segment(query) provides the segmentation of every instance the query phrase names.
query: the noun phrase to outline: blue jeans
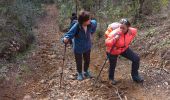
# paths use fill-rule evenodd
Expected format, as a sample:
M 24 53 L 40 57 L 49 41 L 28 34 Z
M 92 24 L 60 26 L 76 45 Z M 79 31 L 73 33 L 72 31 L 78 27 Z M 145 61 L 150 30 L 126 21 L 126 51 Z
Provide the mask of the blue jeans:
M 129 48 L 121 54 L 120 55 L 132 61 L 132 66 L 131 73 L 132 77 L 137 76 L 138 76 L 138 72 L 140 60 L 139 56 L 135 53 Z M 117 57 L 119 56 L 116 55 L 112 55 L 108 53 L 107 54 L 108 58 L 109 57 L 110 66 L 109 71 L 109 78 L 110 80 L 114 80 L 114 74 L 117 61 Z

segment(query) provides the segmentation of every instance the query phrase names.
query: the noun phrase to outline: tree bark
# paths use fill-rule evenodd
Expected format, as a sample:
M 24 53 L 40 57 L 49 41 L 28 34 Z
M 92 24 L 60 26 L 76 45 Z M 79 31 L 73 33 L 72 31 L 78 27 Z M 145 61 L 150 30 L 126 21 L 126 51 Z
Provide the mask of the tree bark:
M 139 8 L 136 10 L 135 15 L 132 22 L 135 24 L 137 23 L 137 20 L 141 18 L 143 5 L 145 0 L 138 0 L 139 4 Z M 133 1 L 134 8 L 135 6 L 135 0 L 131 0 Z

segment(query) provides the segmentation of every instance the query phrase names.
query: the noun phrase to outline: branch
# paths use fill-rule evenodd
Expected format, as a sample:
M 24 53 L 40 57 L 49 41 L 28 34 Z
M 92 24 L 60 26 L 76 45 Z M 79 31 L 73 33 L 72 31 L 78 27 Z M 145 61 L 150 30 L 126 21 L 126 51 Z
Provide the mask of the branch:
M 112 86 L 115 88 L 115 92 L 119 98 L 121 100 L 123 100 L 121 96 L 117 87 L 116 86 Z

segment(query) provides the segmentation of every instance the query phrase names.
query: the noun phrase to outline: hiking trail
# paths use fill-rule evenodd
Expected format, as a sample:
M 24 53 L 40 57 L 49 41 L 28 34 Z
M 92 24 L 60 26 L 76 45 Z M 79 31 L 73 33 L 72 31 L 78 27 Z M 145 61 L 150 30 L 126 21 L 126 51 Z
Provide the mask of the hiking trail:
M 16 66 L 27 65 L 29 69 L 30 73 L 26 73 L 25 75 L 21 75 L 23 81 L 18 85 L 15 84 L 15 82 L 13 83 L 15 88 L 10 88 L 6 90 L 2 98 L 4 100 L 36 100 L 79 100 L 120 100 L 118 93 L 123 100 L 170 100 L 170 88 L 168 83 L 170 82 L 168 78 L 169 73 L 162 73 L 162 70 L 156 69 L 148 63 L 146 59 L 141 59 L 140 73 L 144 78 L 145 80 L 143 84 L 138 84 L 133 82 L 130 76 L 131 67 L 131 63 L 127 60 L 123 58 L 118 59 L 118 61 L 115 73 L 115 77 L 119 82 L 117 85 L 113 86 L 108 83 L 107 75 L 108 63 L 106 64 L 105 68 L 101 74 L 100 81 L 97 83 L 98 87 L 94 87 L 94 79 L 85 79 L 82 81 L 76 81 L 76 66 L 71 46 L 67 47 L 66 57 L 62 85 L 62 89 L 59 88 L 60 80 L 60 75 L 62 64 L 63 54 L 64 48 L 64 44 L 62 44 L 60 40 L 64 33 L 60 32 L 57 22 L 58 18 L 58 14 L 59 14 L 55 5 L 48 5 L 44 7 L 48 15 L 38 20 L 37 28 L 33 29 L 36 34 L 36 39 L 35 48 L 28 54 L 24 61 L 19 64 L 16 64 Z M 94 44 L 91 54 L 91 60 L 90 69 L 94 75 L 97 75 L 101 66 L 104 62 L 105 58 L 105 47 L 102 46 L 104 42 L 99 40 L 99 42 L 103 42 L 100 44 Z M 11 95 L 7 95 L 8 92 Z M 154 68 L 150 70 L 149 68 Z

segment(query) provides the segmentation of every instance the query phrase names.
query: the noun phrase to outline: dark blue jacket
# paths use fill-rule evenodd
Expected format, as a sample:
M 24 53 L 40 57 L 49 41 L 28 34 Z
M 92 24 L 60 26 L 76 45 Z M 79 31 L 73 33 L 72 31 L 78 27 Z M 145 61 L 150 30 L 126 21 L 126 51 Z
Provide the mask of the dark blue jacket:
M 84 29 L 77 23 L 74 24 L 71 28 L 64 36 L 64 37 L 69 39 L 70 40 L 74 39 L 73 40 L 73 49 L 75 53 L 79 53 L 81 54 L 91 49 L 92 45 L 92 39 L 91 41 L 92 35 L 96 30 L 97 24 L 96 20 L 91 20 L 91 24 L 87 26 L 87 32 L 85 33 Z
M 78 20 L 74 20 L 72 21 L 71 22 L 69 28 L 70 30 L 71 28 L 74 24 L 78 22 Z

